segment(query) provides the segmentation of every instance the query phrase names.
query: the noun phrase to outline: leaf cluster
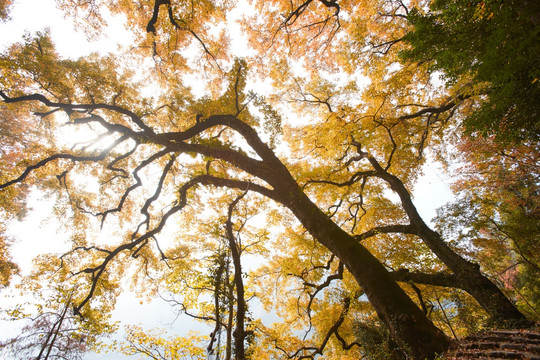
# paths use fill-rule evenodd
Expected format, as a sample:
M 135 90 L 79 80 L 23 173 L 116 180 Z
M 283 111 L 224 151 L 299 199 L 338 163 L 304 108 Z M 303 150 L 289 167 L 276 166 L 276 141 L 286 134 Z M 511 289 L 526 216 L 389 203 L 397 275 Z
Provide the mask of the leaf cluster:
M 540 76 L 539 69 L 540 48 L 539 43 L 539 19 L 540 9 L 536 1 L 454 1 L 438 0 L 431 3 L 429 11 L 425 12 L 418 8 L 412 9 L 407 17 L 413 27 L 404 38 L 411 48 L 401 51 L 402 59 L 429 63 L 431 70 L 443 72 L 446 84 L 450 86 L 454 84 L 460 79 L 466 78 L 473 83 L 472 94 L 487 96 L 486 100 L 480 100 L 479 108 L 467 116 L 464 123 L 469 132 L 478 132 L 485 135 L 496 134 L 500 140 L 520 141 L 526 138 L 537 142 L 540 89 L 538 84 Z

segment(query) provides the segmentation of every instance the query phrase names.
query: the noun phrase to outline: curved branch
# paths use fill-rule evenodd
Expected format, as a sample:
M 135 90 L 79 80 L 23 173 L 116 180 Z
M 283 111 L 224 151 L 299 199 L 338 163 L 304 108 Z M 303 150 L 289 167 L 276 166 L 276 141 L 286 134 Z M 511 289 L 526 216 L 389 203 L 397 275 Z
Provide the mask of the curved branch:
M 276 32 L 276 34 L 283 28 L 288 27 L 286 26 L 294 24 L 298 18 L 306 9 L 313 0 L 306 0 L 305 2 L 301 4 L 298 8 L 295 9 L 289 14 L 278 28 Z
M 471 97 L 471 95 L 458 95 L 455 99 L 445 104 L 438 107 L 427 107 L 414 113 L 400 116 L 398 119 L 403 120 L 416 118 L 426 114 L 439 114 L 449 110 L 458 105 L 462 101 Z
M 170 4 L 170 0 L 155 0 L 154 5 L 154 7 L 152 17 L 149 21 L 147 25 L 146 30 L 147 32 L 155 34 L 156 32 L 155 25 L 158 19 L 160 6 L 166 4 Z
M 151 238 L 162 230 L 169 217 L 182 209 L 185 205 L 185 200 L 184 203 L 172 207 L 168 212 L 164 214 L 160 222 L 157 227 L 129 243 L 121 245 L 115 249 L 105 258 L 101 264 L 93 268 L 86 268 L 79 273 L 87 273 L 92 274 L 92 283 L 91 288 L 88 294 L 79 305 L 74 308 L 74 313 L 77 315 L 81 315 L 80 311 L 91 299 L 98 285 L 99 280 L 103 274 L 108 264 L 120 253 L 127 250 L 132 250 L 141 245 L 145 245 L 148 241 Z M 190 187 L 195 185 L 194 183 Z
M 0 185 L 0 189 L 6 188 L 14 184 L 22 182 L 33 171 L 46 166 L 47 164 L 56 160 L 70 160 L 73 162 L 97 162 L 103 160 L 110 152 L 114 148 L 121 143 L 127 139 L 127 137 L 122 137 L 117 140 L 111 145 L 105 149 L 99 154 L 95 156 L 79 156 L 71 154 L 55 154 L 43 159 L 35 164 L 27 167 L 20 176 L 12 180 L 6 182 Z
M 168 175 L 172 167 L 176 160 L 176 154 L 172 154 L 170 159 L 164 168 L 161 176 L 155 191 L 153 195 L 146 200 L 143 206 L 140 211 L 145 217 L 145 220 L 137 227 L 136 234 L 140 228 L 144 223 L 148 227 L 150 219 L 150 215 L 148 211 L 149 207 L 151 206 L 154 201 L 158 199 L 161 193 L 166 176 Z
M 399 39 L 395 39 L 383 42 L 384 43 L 376 44 L 372 43 L 370 44 L 372 49 L 374 50 L 376 49 L 383 48 L 385 49 L 374 51 L 374 54 L 386 55 L 394 45 L 404 40 L 402 39 L 404 38 L 397 38 Z
M 305 346 L 299 349 L 294 353 L 292 355 L 287 353 L 287 352 L 276 344 L 276 348 L 277 348 L 286 354 L 289 359 L 295 358 L 302 359 L 314 359 L 323 354 L 325 348 L 332 335 L 335 335 L 338 340 L 342 346 L 344 350 L 350 350 L 354 346 L 361 346 L 358 342 L 354 342 L 348 345 L 343 338 L 338 334 L 338 330 L 343 323 L 350 308 L 351 302 L 352 301 L 351 297 L 347 297 L 343 299 L 343 308 L 338 318 L 333 325 L 329 328 L 324 337 L 321 343 L 318 347 L 312 346 Z M 299 356 L 300 353 L 308 351 L 312 352 L 310 354 L 304 355 Z
M 181 31 L 186 31 L 190 33 L 201 45 L 202 46 L 204 51 L 214 62 L 220 71 L 223 71 L 218 62 L 216 58 L 208 48 L 201 38 L 194 31 L 188 27 L 184 28 L 185 27 L 180 26 L 174 16 L 173 12 L 169 2 L 168 14 L 169 18 L 169 20 L 173 26 L 177 29 Z
M 191 318 L 203 321 L 210 321 L 215 322 L 220 320 L 213 317 L 205 316 L 202 316 L 190 313 L 184 303 L 178 301 L 174 299 L 168 298 L 166 298 L 158 292 L 158 296 L 163 300 L 168 303 L 172 306 L 178 305 L 181 309 L 180 311 Z
M 247 181 L 232 179 L 226 179 L 211 175 L 201 175 L 194 178 L 199 184 L 206 185 L 212 185 L 218 187 L 223 187 L 232 189 L 236 189 L 244 191 L 247 189 L 254 191 L 262 195 L 278 202 L 281 202 L 274 190 L 269 189 L 263 186 Z
M 329 8 L 334 8 L 335 10 L 335 14 L 333 15 L 337 16 L 338 15 L 340 11 L 340 7 L 336 0 L 319 0 L 323 5 Z
M 34 94 L 21 96 L 12 98 L 8 96 L 2 91 L 0 91 L 0 95 L 6 103 L 11 103 L 29 101 L 38 101 L 49 107 L 55 107 L 63 109 L 65 111 L 84 110 L 89 111 L 103 109 L 113 111 L 128 116 L 132 121 L 134 123 L 145 132 L 154 133 L 154 131 L 143 122 L 141 118 L 131 111 L 116 105 L 112 105 L 99 103 L 95 104 L 72 104 L 53 102 L 49 100 L 44 96 L 40 94 Z
M 339 19 L 340 7 L 336 0 L 319 0 L 319 2 L 328 8 L 334 8 L 334 14 L 318 21 L 303 25 L 291 31 L 299 31 L 303 29 L 309 29 L 318 27 L 318 31 L 308 42 L 312 41 L 319 37 L 324 32 L 327 27 L 329 22 L 332 18 L 336 18 L 336 22 L 332 27 L 329 34 L 329 41 L 332 39 L 340 28 L 340 23 Z M 282 15 L 284 19 L 279 25 L 273 34 L 269 48 L 275 43 L 275 40 L 279 32 L 283 30 L 286 34 L 287 39 L 290 47 L 290 36 L 291 30 L 289 27 L 293 26 L 300 17 L 314 0 L 307 0 L 294 9 L 292 2 L 291 3 L 291 9 L 288 15 Z M 328 43 L 324 46 L 327 47 Z
M 357 241 L 362 241 L 379 234 L 397 233 L 406 234 L 410 234 L 417 235 L 416 228 L 412 225 L 405 225 L 397 224 L 395 225 L 380 226 L 371 229 L 361 234 L 354 236 Z
M 329 180 L 315 180 L 309 179 L 303 186 L 303 188 L 310 184 L 325 184 L 340 187 L 350 186 L 362 179 L 372 176 L 375 176 L 375 171 L 358 171 L 351 176 L 348 181 L 340 182 L 336 182 Z
M 77 125 L 88 124 L 94 122 L 96 122 L 105 128 L 110 132 L 118 132 L 126 135 L 133 139 L 137 139 L 140 134 L 125 126 L 120 124 L 112 124 L 108 122 L 100 116 L 95 114 L 90 114 L 90 116 L 83 118 L 78 118 L 73 120 L 73 124 Z
M 97 216 L 102 216 L 101 222 L 102 227 L 106 218 L 109 214 L 121 211 L 126 200 L 130 193 L 134 190 L 142 185 L 142 181 L 138 174 L 141 170 L 150 164 L 154 161 L 166 155 L 172 151 L 166 148 L 154 154 L 148 158 L 144 160 L 133 170 L 132 175 L 135 179 L 136 182 L 125 190 L 117 206 L 118 207 L 113 208 L 97 214 Z
M 307 308 L 308 317 L 311 319 L 311 306 L 315 298 L 319 292 L 330 286 L 331 282 L 335 280 L 343 280 L 344 264 L 339 260 L 338 266 L 337 273 L 331 275 L 327 277 L 325 281 L 317 286 L 316 285 L 315 291 L 309 295 L 310 299 L 308 303 Z M 305 285 L 315 287 L 313 284 L 305 283 Z
M 176 143 L 188 140 L 213 127 L 220 126 L 220 125 L 228 127 L 236 131 L 245 139 L 248 144 L 262 159 L 270 162 L 276 166 L 277 162 L 281 163 L 274 153 L 271 148 L 262 141 L 254 128 L 240 120 L 235 115 L 213 115 L 202 121 L 197 123 L 193 126 L 185 131 L 164 133 L 155 135 L 154 139 L 163 145 L 172 143 Z
M 223 71 L 218 63 L 216 58 L 209 49 L 199 35 L 192 30 L 188 27 L 183 26 L 179 24 L 173 13 L 173 12 L 170 0 L 155 0 L 153 12 L 152 16 L 147 25 L 146 32 L 156 34 L 156 30 L 155 25 L 157 23 L 159 14 L 159 9 L 161 5 L 167 5 L 168 9 L 168 15 L 169 21 L 174 28 L 181 31 L 186 31 L 192 35 L 201 45 L 204 51 L 215 63 L 219 70 Z
M 133 154 L 136 150 L 139 145 L 139 141 L 135 141 L 135 145 L 132 149 L 125 153 L 117 157 L 107 164 L 107 169 L 108 169 L 115 172 L 120 172 L 122 173 L 121 177 L 123 177 L 127 178 L 127 173 L 124 169 L 115 167 L 115 164 L 127 158 Z
M 111 251 L 109 255 L 105 258 L 101 264 L 95 267 L 84 269 L 78 273 L 87 273 L 92 274 L 92 283 L 91 288 L 88 294 L 78 306 L 74 308 L 74 313 L 81 316 L 80 311 L 85 305 L 92 298 L 100 278 L 103 274 L 108 264 L 120 253 L 127 250 L 134 250 L 136 254 L 147 242 L 161 231 L 165 225 L 169 217 L 183 209 L 187 203 L 187 191 L 200 183 L 196 177 L 183 185 L 179 190 L 179 199 L 162 217 L 158 225 L 153 229 L 128 243 L 120 245 L 115 249 Z

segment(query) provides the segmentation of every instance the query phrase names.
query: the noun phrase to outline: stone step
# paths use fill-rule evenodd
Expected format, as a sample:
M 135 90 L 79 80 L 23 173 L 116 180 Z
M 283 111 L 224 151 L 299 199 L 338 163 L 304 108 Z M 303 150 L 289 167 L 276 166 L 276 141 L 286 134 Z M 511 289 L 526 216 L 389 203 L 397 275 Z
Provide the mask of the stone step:
M 527 329 L 523 330 L 519 329 L 513 330 L 496 330 L 472 335 L 455 343 L 453 347 L 447 352 L 445 359 L 450 360 L 475 359 L 496 360 L 494 359 L 509 360 L 515 359 L 526 360 L 540 360 L 540 331 Z
M 540 333 L 534 331 L 528 330 L 493 330 L 491 333 L 495 335 L 516 336 L 520 336 L 525 337 L 532 340 L 534 339 L 540 341 Z
M 523 355 L 524 354 L 520 353 L 501 351 L 484 351 L 475 353 L 471 352 L 463 352 L 459 351 L 455 355 L 457 359 L 468 359 L 466 358 L 481 359 L 523 359 Z
M 536 353 L 536 354 L 528 352 L 513 352 L 498 350 L 497 351 L 493 350 L 494 351 L 479 351 L 475 352 L 467 351 L 458 351 L 454 354 L 446 358 L 450 360 L 481 359 L 489 359 L 493 360 L 497 359 L 506 360 L 518 359 L 523 360 L 540 360 L 540 356 Z
M 461 342 L 461 347 L 465 348 L 476 349 L 500 348 L 515 349 L 528 348 L 536 351 L 540 349 L 540 343 L 532 343 L 525 341 L 510 341 L 510 339 L 502 339 L 499 341 L 494 341 L 472 340 L 468 339 Z
M 472 342 L 495 343 L 499 343 L 503 342 L 508 343 L 516 343 L 534 345 L 540 345 L 540 340 L 526 336 L 521 335 L 507 336 L 499 336 L 487 334 L 482 334 L 478 335 L 474 335 L 466 338 L 464 342 Z

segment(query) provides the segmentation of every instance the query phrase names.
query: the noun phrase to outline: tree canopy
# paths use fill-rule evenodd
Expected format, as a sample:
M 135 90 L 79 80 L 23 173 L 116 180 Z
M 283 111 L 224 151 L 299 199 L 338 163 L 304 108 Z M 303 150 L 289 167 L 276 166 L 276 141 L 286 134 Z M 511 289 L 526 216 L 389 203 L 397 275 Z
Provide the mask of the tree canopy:
M 510 138 L 519 141 L 532 138 L 536 142 L 540 130 L 538 126 L 540 88 L 538 84 L 539 72 L 540 47 L 538 43 L 540 27 L 540 5 L 532 1 L 443 1 L 433 1 L 427 14 L 417 7 L 407 16 L 414 28 L 403 38 L 413 46 L 401 52 L 404 58 L 429 63 L 430 69 L 443 71 L 447 85 L 451 85 L 464 78 L 471 80 L 469 84 L 460 90 L 463 95 L 473 94 L 484 95 L 488 98 L 468 116 L 464 123 L 470 131 L 478 131 L 489 135 L 497 134 L 500 142 L 503 138 Z
M 532 1 L 433 2 L 308 0 L 304 1 L 100 1 L 56 0 L 59 7 L 90 37 L 105 35 L 109 13 L 123 16 L 135 42 L 113 53 L 66 59 L 56 50 L 50 31 L 27 35 L 0 55 L 0 207 L 5 220 L 25 217 L 27 196 L 36 190 L 55 200 L 52 217 L 70 237 L 69 249 L 62 253 L 44 253 L 34 260 L 32 273 L 19 276 L 16 261 L 9 256 L 9 242 L 0 237 L 0 278 L 5 288 L 16 277 L 20 294 L 33 296 L 29 304 L 5 310 L 5 317 L 29 320 L 21 335 L 0 343 L 6 352 L 36 359 L 81 357 L 87 349 L 104 350 L 103 338 L 124 330 L 125 340 L 108 345 L 115 351 L 158 359 L 314 359 L 321 355 L 326 359 L 432 359 L 445 351 L 452 340 L 487 327 L 527 326 L 539 318 L 538 91 L 538 8 Z M 120 294 L 129 289 L 144 298 L 164 298 L 179 315 L 206 324 L 209 332 L 178 335 L 132 326 L 123 329 L 107 320 Z M 457 200 L 439 210 L 434 226 L 420 216 L 411 190 L 425 167 L 437 160 L 447 166 Z M 8 19 L 10 2 L 0 2 L 0 17 Z M 258 303 L 273 317 L 269 321 L 253 310 Z

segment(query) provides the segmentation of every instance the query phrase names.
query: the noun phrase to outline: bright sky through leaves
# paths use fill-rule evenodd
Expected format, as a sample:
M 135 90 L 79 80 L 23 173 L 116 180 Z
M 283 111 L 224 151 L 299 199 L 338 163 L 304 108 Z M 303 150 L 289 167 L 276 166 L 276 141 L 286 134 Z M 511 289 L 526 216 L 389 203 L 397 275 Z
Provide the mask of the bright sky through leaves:
M 459 53 L 468 46 L 456 35 L 465 28 L 475 33 L 475 43 L 498 47 L 498 40 L 515 44 L 522 35 L 532 45 L 536 18 L 519 17 L 521 7 L 509 0 L 496 9 L 492 2 L 435 0 L 431 4 L 393 0 L 366 2 L 334 0 L 228 2 L 214 0 L 60 1 L 16 2 L 0 31 L 11 34 L 0 43 L 0 212 L 6 219 L 0 226 L 0 275 L 4 317 L 27 325 L 5 343 L 5 353 L 41 359 L 57 352 L 87 358 L 104 346 L 118 357 L 139 354 L 156 358 L 277 359 L 285 358 L 378 359 L 393 353 L 397 358 L 429 359 L 446 350 L 451 340 L 488 327 L 527 323 L 538 316 L 538 264 L 535 223 L 538 217 L 537 144 L 532 123 L 536 109 L 504 93 L 517 85 L 534 95 L 538 74 L 531 70 L 537 47 L 519 50 L 504 71 L 511 83 L 499 92 L 500 75 L 483 71 L 496 62 L 492 50 Z M 455 53 L 431 52 L 446 37 Z M 508 25 L 512 30 L 503 36 L 499 30 Z M 501 119 L 485 122 L 488 113 Z

